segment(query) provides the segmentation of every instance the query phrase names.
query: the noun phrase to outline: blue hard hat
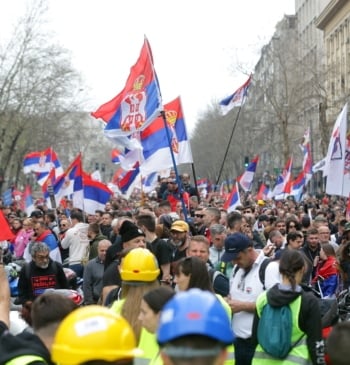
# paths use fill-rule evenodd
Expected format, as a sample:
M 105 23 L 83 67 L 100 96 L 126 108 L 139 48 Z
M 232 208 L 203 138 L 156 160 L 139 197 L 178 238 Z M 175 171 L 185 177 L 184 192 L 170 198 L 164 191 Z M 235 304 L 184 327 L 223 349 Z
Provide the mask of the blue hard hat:
M 208 337 L 228 345 L 233 343 L 234 336 L 228 314 L 216 296 L 210 292 L 194 288 L 187 291 L 178 293 L 166 304 L 161 312 L 160 320 L 157 333 L 157 342 L 161 345 L 181 337 L 191 335 L 200 335 Z

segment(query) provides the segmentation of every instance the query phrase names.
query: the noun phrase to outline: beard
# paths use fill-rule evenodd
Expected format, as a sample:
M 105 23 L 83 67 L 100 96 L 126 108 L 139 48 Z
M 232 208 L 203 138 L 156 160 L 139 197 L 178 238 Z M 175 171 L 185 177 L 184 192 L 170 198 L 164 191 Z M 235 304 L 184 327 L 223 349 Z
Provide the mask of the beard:
M 38 263 L 40 264 L 36 263 L 36 265 L 37 267 L 43 269 L 47 269 L 49 265 L 49 262 L 45 262 L 47 263 Z

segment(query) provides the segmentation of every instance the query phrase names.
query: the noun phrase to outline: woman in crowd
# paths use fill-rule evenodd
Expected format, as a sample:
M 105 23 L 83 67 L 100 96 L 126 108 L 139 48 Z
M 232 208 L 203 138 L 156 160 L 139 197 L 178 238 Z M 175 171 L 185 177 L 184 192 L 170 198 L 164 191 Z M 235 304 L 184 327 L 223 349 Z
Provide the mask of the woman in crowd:
M 142 298 L 147 292 L 160 286 L 158 278 L 160 272 L 156 258 L 148 249 L 142 248 L 133 248 L 121 261 L 120 272 L 122 283 L 121 300 L 115 301 L 111 307 L 112 310 L 121 315 L 129 322 L 133 329 L 138 345 L 144 352 L 142 359 L 148 362 L 157 355 L 159 350 L 155 335 L 149 332 L 143 327 L 141 321 L 138 319 L 141 306 Z
M 310 292 L 304 292 L 300 285 L 305 269 L 305 262 L 303 254 L 297 250 L 284 250 L 280 259 L 280 272 L 282 276 L 282 281 L 258 296 L 256 304 L 256 311 L 253 326 L 252 336 L 253 340 L 257 345 L 252 364 L 255 365 L 260 365 L 264 364 L 268 365 L 305 363 L 320 364 L 324 364 L 324 348 L 322 336 L 321 316 L 317 298 Z M 291 311 L 292 319 L 291 347 L 287 355 L 284 359 L 273 357 L 262 345 L 263 340 L 258 337 L 259 322 L 263 312 L 268 303 L 272 307 L 278 307 L 289 306 Z
M 169 286 L 162 286 L 151 290 L 144 294 L 141 303 L 140 308 L 139 319 L 145 329 L 150 333 L 155 334 L 158 328 L 160 313 L 164 305 L 175 295 L 175 291 Z M 161 358 L 158 351 L 155 357 L 151 360 L 150 365 L 162 364 Z
M 25 218 L 22 225 L 22 222 L 21 225 L 22 227 L 15 237 L 13 245 L 14 245 L 14 253 L 16 260 L 20 260 L 24 258 L 23 257 L 24 251 L 27 246 L 31 240 L 32 237 L 34 233 L 33 226 L 32 222 L 30 218 Z

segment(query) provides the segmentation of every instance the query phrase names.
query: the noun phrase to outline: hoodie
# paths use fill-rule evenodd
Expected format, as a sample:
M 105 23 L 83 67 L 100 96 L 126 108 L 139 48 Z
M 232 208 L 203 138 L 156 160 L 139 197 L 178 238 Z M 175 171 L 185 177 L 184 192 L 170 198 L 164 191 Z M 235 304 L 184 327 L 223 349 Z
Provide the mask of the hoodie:
M 50 354 L 48 350 L 44 344 L 38 336 L 34 334 L 27 332 L 23 332 L 17 335 L 13 335 L 9 332 L 7 327 L 4 323 L 0 321 L 0 365 L 2 365 L 11 360 L 17 357 L 25 355 L 33 355 L 42 357 L 44 360 L 43 362 L 37 361 L 30 363 L 33 364 L 53 364 L 50 358 Z
M 295 300 L 298 296 L 302 296 L 301 306 L 299 316 L 299 327 L 305 334 L 307 338 L 307 347 L 313 364 L 324 364 L 324 347 L 322 335 L 321 315 L 317 298 L 310 292 L 304 292 L 298 285 L 295 291 L 282 284 L 277 284 L 267 291 L 267 299 L 269 304 L 274 307 L 280 307 L 288 304 Z M 252 337 L 255 344 L 257 344 L 257 331 L 259 320 L 259 318 L 256 311 L 253 324 Z

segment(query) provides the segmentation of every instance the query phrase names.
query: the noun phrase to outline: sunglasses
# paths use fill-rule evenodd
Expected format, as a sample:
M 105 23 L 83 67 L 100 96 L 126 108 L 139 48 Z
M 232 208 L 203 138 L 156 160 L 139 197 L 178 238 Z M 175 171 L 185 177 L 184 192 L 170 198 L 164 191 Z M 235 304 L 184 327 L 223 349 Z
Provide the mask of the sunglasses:
M 200 214 L 195 214 L 195 217 L 202 218 L 205 216 Z
M 60 227 L 67 227 L 67 225 L 65 224 L 60 224 Z

